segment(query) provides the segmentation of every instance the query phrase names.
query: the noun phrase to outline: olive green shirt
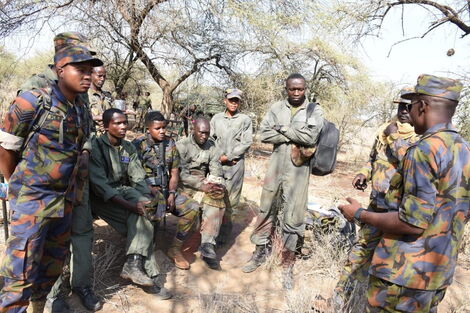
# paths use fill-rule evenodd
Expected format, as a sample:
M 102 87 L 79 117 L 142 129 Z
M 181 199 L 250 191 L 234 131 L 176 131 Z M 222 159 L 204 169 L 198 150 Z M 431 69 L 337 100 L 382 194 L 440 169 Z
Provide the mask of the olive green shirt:
M 204 145 L 200 146 L 196 143 L 192 135 L 178 141 L 176 144 L 177 149 L 180 155 L 180 175 L 179 188 L 187 191 L 194 190 L 198 191 L 204 180 L 208 174 L 218 177 L 223 177 L 222 167 L 219 161 L 220 151 L 217 150 L 213 141 L 207 140 Z
M 244 155 L 248 150 L 253 142 L 252 133 L 252 123 L 250 118 L 246 115 L 238 112 L 233 116 L 229 116 L 224 112 L 215 115 L 211 120 L 211 136 L 214 140 L 217 148 L 222 154 L 226 155 L 229 161 L 240 159 L 244 157 Z
M 112 146 L 109 141 L 107 133 L 101 135 L 92 139 L 92 153 L 90 161 L 90 184 L 94 193 L 105 201 L 107 201 L 113 197 L 120 194 L 117 188 L 121 186 L 129 186 L 134 188 L 143 195 L 149 195 L 150 191 L 145 181 L 145 172 L 138 157 L 137 150 L 131 142 L 122 139 L 120 146 Z

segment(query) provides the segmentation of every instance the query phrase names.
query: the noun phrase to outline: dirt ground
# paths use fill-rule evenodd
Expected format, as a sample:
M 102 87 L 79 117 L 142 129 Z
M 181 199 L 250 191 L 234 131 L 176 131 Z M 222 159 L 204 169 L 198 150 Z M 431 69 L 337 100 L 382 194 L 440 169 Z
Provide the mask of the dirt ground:
M 332 312 L 328 308 L 325 300 L 331 296 L 345 255 L 332 258 L 325 254 L 337 252 L 328 247 L 328 242 L 318 243 L 318 248 L 327 249 L 316 257 L 298 262 L 295 269 L 296 281 L 295 290 L 286 292 L 282 290 L 279 270 L 274 266 L 263 266 L 255 272 L 248 274 L 243 273 L 240 268 L 250 257 L 253 250 L 249 237 L 253 229 L 260 198 L 262 181 L 267 164 L 269 154 L 262 150 L 258 150 L 247 159 L 245 184 L 241 209 L 236 212 L 233 238 L 229 243 L 217 250 L 222 270 L 216 271 L 209 269 L 201 259 L 196 249 L 200 236 L 194 235 L 185 245 L 185 254 L 191 263 L 191 269 L 187 271 L 176 269 L 165 255 L 167 249 L 175 230 L 175 218 L 169 215 L 165 225 L 160 225 L 157 234 L 157 242 L 156 253 L 166 280 L 165 286 L 175 295 L 172 300 L 160 301 L 119 277 L 120 270 L 125 260 L 124 253 L 125 240 L 115 232 L 102 220 L 95 221 L 95 244 L 94 248 L 95 278 L 95 289 L 104 302 L 104 306 L 101 312 L 112 313 L 122 312 L 143 313 L 148 312 L 171 313 L 202 312 L 296 312 Z M 353 196 L 365 204 L 369 193 L 352 190 L 351 180 L 358 165 L 350 162 L 339 162 L 336 172 L 326 177 L 311 177 L 309 202 L 315 202 L 327 207 L 348 196 Z M 455 279 L 438 311 L 441 312 L 470 312 L 470 306 L 465 306 L 470 289 L 470 257 L 465 253 L 457 268 Z M 87 312 L 81 305 L 77 296 L 71 295 L 69 302 L 75 312 Z M 313 302 L 319 311 L 310 310 Z

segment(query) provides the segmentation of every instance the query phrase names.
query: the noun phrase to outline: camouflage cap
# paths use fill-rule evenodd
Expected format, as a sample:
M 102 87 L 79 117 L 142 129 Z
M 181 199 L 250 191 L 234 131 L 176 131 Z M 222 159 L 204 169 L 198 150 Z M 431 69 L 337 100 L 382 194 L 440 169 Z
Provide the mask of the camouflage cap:
M 80 45 L 89 46 L 87 37 L 77 32 L 65 32 L 57 34 L 54 38 L 54 46 L 55 52 L 57 52 L 67 46 Z M 91 55 L 96 55 L 96 52 L 90 50 Z
M 225 91 L 225 98 L 229 99 L 233 98 L 237 98 L 241 100 L 243 92 L 238 89 L 234 88 L 230 88 Z
M 398 94 L 393 100 L 392 102 L 395 103 L 404 103 L 408 104 L 412 101 L 403 97 L 407 95 L 408 94 L 410 94 L 414 93 L 414 88 L 412 87 L 403 87 Z
M 444 77 L 440 77 L 432 75 L 427 74 L 423 74 L 418 77 L 416 85 L 413 92 L 402 96 L 407 99 L 411 99 L 415 95 L 419 94 L 426 95 L 443 98 L 455 101 L 459 101 L 460 97 L 460 93 L 463 87 L 462 83 L 460 81 Z
M 102 61 L 98 59 L 93 57 L 90 52 L 87 48 L 83 46 L 74 45 L 72 46 L 67 46 L 57 52 L 54 56 L 54 63 L 56 67 L 62 67 L 68 64 L 73 63 L 90 62 L 93 67 L 104 65 Z

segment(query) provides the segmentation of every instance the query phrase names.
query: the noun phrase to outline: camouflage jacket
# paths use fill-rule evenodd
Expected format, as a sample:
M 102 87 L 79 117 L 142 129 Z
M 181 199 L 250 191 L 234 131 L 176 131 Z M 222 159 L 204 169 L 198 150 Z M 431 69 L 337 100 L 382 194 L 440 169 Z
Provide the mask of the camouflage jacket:
M 74 192 L 76 172 L 75 167 L 77 159 L 85 141 L 88 137 L 90 120 L 81 97 L 77 97 L 74 104 L 70 103 L 60 91 L 57 85 L 53 84 L 50 89 L 51 109 L 42 125 L 37 132 L 34 132 L 21 154 L 20 159 L 9 182 L 9 196 L 13 210 L 29 215 L 47 217 L 60 217 L 64 215 L 65 200 L 74 201 Z M 0 135 L 0 144 L 7 150 L 20 151 L 23 141 L 29 136 L 29 128 L 38 109 L 40 93 L 34 90 L 21 93 L 14 101 L 5 117 Z M 49 93 L 49 89 L 43 91 Z
M 113 197 L 120 194 L 118 187 L 125 186 L 133 187 L 144 196 L 150 194 L 150 190 L 145 182 L 145 173 L 138 156 L 136 149 L 132 143 L 123 139 L 120 145 L 114 146 L 110 144 L 107 133 L 101 135 L 92 139 L 92 156 L 90 162 L 90 186 L 95 195 L 107 201 Z
M 155 166 L 161 164 L 159 153 L 160 145 L 153 140 L 151 136 L 148 134 L 135 139 L 133 142 L 136 148 L 144 169 L 146 173 L 146 179 L 153 178 L 155 175 Z M 180 159 L 178 151 L 176 148 L 176 145 L 173 139 L 168 138 L 163 141 L 165 149 L 165 169 L 168 180 L 167 182 L 168 184 L 171 173 L 171 169 L 179 168 L 180 163 Z
M 419 137 L 414 132 L 406 134 L 405 136 L 398 132 L 386 136 L 383 132 L 390 123 L 389 121 L 380 127 L 371 150 L 369 160 L 365 166 L 356 174 L 363 174 L 371 183 L 370 206 L 375 209 L 386 210 L 387 206 L 385 202 L 385 195 L 388 190 L 391 178 L 395 173 L 409 146 L 417 141 Z
M 457 132 L 451 124 L 438 124 L 427 131 L 417 143 L 409 148 L 397 172 L 392 178 L 387 196 L 390 210 L 398 210 L 400 220 L 424 230 L 420 236 L 402 235 L 384 235 L 375 251 L 370 269 L 370 274 L 395 284 L 409 288 L 427 290 L 436 290 L 445 288 L 451 284 L 456 265 L 459 246 L 469 214 L 470 198 L 470 146 Z
M 178 141 L 176 144 L 177 149 L 179 153 L 181 162 L 180 167 L 180 174 L 179 189 L 187 192 L 198 191 L 203 181 L 208 174 L 218 177 L 223 177 L 222 167 L 219 161 L 220 153 L 216 148 L 214 143 L 209 139 L 202 147 L 195 142 L 192 135 Z
M 43 71 L 42 73 L 32 75 L 20 88 L 17 93 L 19 95 L 21 92 L 36 89 L 45 88 L 50 86 L 57 81 L 58 78 L 56 73 L 53 69 L 54 64 L 49 64 Z
M 88 91 L 89 105 L 91 112 L 93 116 L 102 115 L 105 110 L 112 108 L 112 104 L 113 100 L 111 93 L 107 91 L 102 91 L 94 90 L 90 88 Z

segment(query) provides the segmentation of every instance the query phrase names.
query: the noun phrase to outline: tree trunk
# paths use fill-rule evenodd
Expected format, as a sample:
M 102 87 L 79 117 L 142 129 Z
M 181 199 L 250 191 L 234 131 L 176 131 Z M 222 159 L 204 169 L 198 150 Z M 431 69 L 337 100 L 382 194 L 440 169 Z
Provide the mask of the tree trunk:
M 163 93 L 162 104 L 162 113 L 166 116 L 170 114 L 172 112 L 174 103 L 173 94 L 173 89 L 168 86 L 164 88 L 162 88 Z

